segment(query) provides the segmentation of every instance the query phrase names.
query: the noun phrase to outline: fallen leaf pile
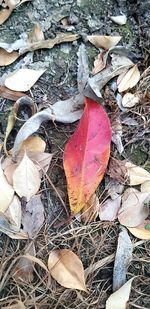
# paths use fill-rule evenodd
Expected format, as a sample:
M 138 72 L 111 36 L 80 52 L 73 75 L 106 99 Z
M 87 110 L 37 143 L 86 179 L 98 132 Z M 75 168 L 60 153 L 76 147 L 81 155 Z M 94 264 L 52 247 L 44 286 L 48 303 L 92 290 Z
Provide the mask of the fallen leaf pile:
M 5 135 L 3 142 L 3 148 L 6 156 L 1 156 L 0 169 L 0 231 L 13 239 L 23 239 L 34 240 L 38 234 L 44 223 L 45 211 L 41 191 L 41 183 L 49 168 L 53 154 L 45 152 L 46 144 L 37 131 L 43 122 L 48 121 L 70 124 L 78 120 L 78 125 L 74 133 L 65 145 L 63 157 L 63 166 L 66 177 L 67 188 L 70 211 L 70 219 L 75 218 L 87 225 L 96 219 L 103 221 L 113 221 L 117 219 L 121 225 L 115 259 L 113 275 L 113 293 L 106 302 L 106 309 L 124 309 L 129 298 L 133 277 L 126 282 L 127 269 L 132 259 L 133 246 L 129 235 L 131 234 L 141 239 L 150 240 L 150 224 L 148 203 L 150 199 L 150 173 L 142 167 L 137 166 L 128 160 L 120 160 L 110 157 L 111 141 L 115 144 L 116 150 L 121 156 L 125 148 L 122 141 L 123 129 L 121 111 L 127 111 L 140 103 L 140 98 L 137 93 L 127 91 L 136 86 L 140 79 L 140 74 L 137 64 L 130 59 L 128 49 L 122 46 L 116 46 L 121 39 L 119 36 L 87 35 L 88 44 L 92 44 L 99 50 L 91 76 L 89 70 L 85 44 L 80 44 L 78 52 L 78 66 L 77 79 L 78 89 L 75 95 L 65 100 L 60 100 L 37 112 L 36 102 L 31 98 L 32 92 L 28 92 L 42 75 L 47 73 L 44 68 L 37 70 L 21 67 L 1 78 L 0 95 L 4 98 L 16 101 L 9 113 Z M 46 273 L 54 279 L 63 287 L 87 292 L 84 268 L 80 258 L 70 249 L 59 249 L 50 251 L 46 267 L 41 258 L 36 257 L 36 250 L 34 242 L 30 241 L 24 252 L 14 269 L 14 277 L 17 282 L 22 280 L 29 284 L 33 279 L 33 272 L 36 263 L 43 268 Z M 18 59 L 23 54 L 41 49 L 52 48 L 57 44 L 65 42 L 72 42 L 79 38 L 79 34 L 65 33 L 58 33 L 54 39 L 46 39 L 38 23 L 30 32 L 25 34 L 13 43 L 0 42 L 0 66 L 8 66 Z M 7 141 L 18 119 L 18 109 L 28 105 L 32 115 L 21 127 L 15 139 L 13 148 L 8 150 Z M 2 9 L 0 13 L 0 24 L 3 24 L 15 9 L 28 0 L 18 1 L 11 0 L 1 3 Z M 105 188 L 107 193 L 104 200 L 98 198 L 96 191 L 106 173 L 110 184 Z M 127 20 L 126 15 L 110 16 L 111 21 L 123 26 Z M 105 101 L 107 92 L 114 84 L 115 109 L 111 100 Z M 23 303 L 18 300 L 14 308 L 25 308 Z

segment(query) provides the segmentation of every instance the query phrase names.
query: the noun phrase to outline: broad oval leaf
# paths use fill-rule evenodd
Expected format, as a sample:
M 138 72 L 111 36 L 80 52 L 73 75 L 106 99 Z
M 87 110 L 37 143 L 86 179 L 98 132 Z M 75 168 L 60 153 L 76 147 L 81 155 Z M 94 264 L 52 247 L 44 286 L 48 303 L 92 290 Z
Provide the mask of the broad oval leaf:
M 85 101 L 85 109 L 82 117 L 80 121 L 77 129 L 66 145 L 64 152 L 64 167 L 67 180 L 68 193 L 69 197 L 70 207 L 73 214 L 75 214 L 79 212 L 89 200 L 92 195 L 95 191 L 102 179 L 106 170 L 106 169 L 110 154 L 111 132 L 110 123 L 107 115 L 103 108 L 96 102 L 92 99 L 86 98 Z
M 150 181 L 150 173 L 146 170 L 143 168 L 133 164 L 131 162 L 127 162 L 126 161 L 125 166 L 127 169 L 129 181 L 129 184 L 132 186 L 141 184 L 147 181 Z
M 34 164 L 29 158 L 26 153 L 25 153 L 23 158 L 19 165 L 16 169 L 13 175 L 13 185 L 14 189 L 16 192 L 20 197 L 24 197 L 29 201 L 32 196 L 36 194 L 39 189 L 40 185 L 40 179 L 39 172 L 37 168 Z
M 12 200 L 14 195 L 14 191 L 12 187 L 7 181 L 3 173 L 3 171 L 0 163 L 0 210 L 1 212 L 5 212 L 9 206 L 9 204 L 10 204 Z
M 2 48 L 0 48 L 0 66 L 5 66 L 9 65 L 15 61 L 19 56 L 18 52 L 13 51 L 13 52 L 10 53 L 5 50 Z
M 98 48 L 102 48 L 107 50 L 108 49 L 115 46 L 121 39 L 121 36 L 111 36 L 95 35 L 90 35 L 86 37 L 88 38 L 87 39 L 94 45 Z
M 63 249 L 59 250 L 53 250 L 50 254 L 48 260 L 48 268 L 50 272 L 52 277 L 61 285 L 67 288 L 76 289 L 86 291 L 85 281 L 84 276 L 84 269 L 81 261 L 76 254 L 71 251 L 68 249 Z
M 150 240 L 150 230 L 149 228 L 150 224 L 150 220 L 145 220 L 143 223 L 135 227 L 129 227 L 131 228 L 127 227 L 131 234 L 132 234 L 136 237 L 140 239 L 149 240 Z
M 134 65 L 124 76 L 120 82 L 118 86 L 118 90 L 119 92 L 123 92 L 128 89 L 131 88 L 133 88 L 138 82 L 140 78 L 140 73 L 138 69 L 137 65 Z

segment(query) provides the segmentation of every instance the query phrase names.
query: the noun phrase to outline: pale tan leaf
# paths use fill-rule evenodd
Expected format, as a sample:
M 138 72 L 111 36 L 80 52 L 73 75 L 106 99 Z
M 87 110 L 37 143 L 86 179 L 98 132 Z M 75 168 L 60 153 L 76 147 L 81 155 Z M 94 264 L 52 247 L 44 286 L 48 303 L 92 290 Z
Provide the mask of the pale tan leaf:
M 12 201 L 14 195 L 14 191 L 12 187 L 7 181 L 5 177 L 2 169 L 1 164 L 0 165 L 0 210 L 1 212 L 5 212 L 6 210 L 9 206 Z
M 131 186 L 138 185 L 150 180 L 150 173 L 146 170 L 143 168 L 133 164 L 130 162 L 126 162 L 125 165 L 126 169 L 127 168 L 129 180 L 129 183 Z
M 141 192 L 150 192 L 150 180 L 146 181 L 145 182 L 141 184 Z
M 127 231 L 123 226 L 121 229 L 121 231 L 119 234 L 117 248 L 115 258 L 113 273 L 113 291 L 115 291 L 119 289 L 126 281 L 126 278 L 127 270 L 132 259 L 133 246 L 130 238 Z
M 12 225 L 16 226 L 16 228 L 20 229 L 21 223 L 21 203 L 17 196 L 15 195 L 11 203 L 6 211 L 5 210 L 5 215 L 9 221 Z
M 110 55 L 112 59 L 111 62 L 113 66 L 113 67 L 122 66 L 126 67 L 128 68 L 133 66 L 134 64 L 128 57 L 118 54 L 113 53 Z M 122 79 L 123 77 L 126 72 L 124 73 L 122 73 Z
M 104 63 L 104 59 L 103 57 L 105 53 L 106 52 L 102 52 L 99 54 L 98 55 L 97 59 L 95 59 L 94 63 L 94 67 L 92 71 L 92 72 L 94 75 L 98 73 L 104 69 L 106 65 L 105 61 Z
M 22 301 L 18 300 L 11 299 L 13 300 L 9 300 L 9 305 L 4 307 L 1 307 L 1 309 L 27 309 L 27 307 L 25 307 L 24 303 Z
M 110 19 L 117 24 L 121 25 L 125 25 L 127 21 L 127 19 L 126 15 L 122 14 L 124 15 L 112 16 L 110 16 Z
M 5 66 L 9 65 L 15 61 L 19 56 L 18 52 L 12 51 L 14 52 L 8 53 L 5 49 L 1 48 L 0 49 L 0 66 Z
M 121 81 L 118 86 L 118 91 L 121 92 L 122 92 L 130 88 L 133 88 L 138 82 L 140 78 L 140 73 L 138 69 L 137 65 L 134 65 L 125 75 Z
M 130 108 L 134 106 L 139 103 L 140 100 L 139 97 L 129 92 L 125 94 L 122 99 L 122 106 L 125 107 Z
M 147 217 L 149 212 L 148 205 L 145 204 L 150 200 L 150 193 L 142 193 L 137 190 L 132 188 L 128 188 L 124 193 L 122 197 L 122 206 L 119 211 L 118 218 L 119 222 L 123 225 L 124 225 L 128 227 L 133 227 L 137 226 L 143 222 Z
M 121 36 L 111 36 L 95 35 L 90 35 L 86 37 L 88 38 L 87 39 L 94 45 L 98 48 L 102 48 L 107 50 L 112 47 L 116 45 L 117 45 L 117 43 L 121 40 Z
M 99 200 L 96 194 L 93 194 L 90 199 L 81 211 L 81 221 L 85 222 L 86 223 L 92 222 L 95 221 L 96 218 L 98 214 L 97 210 L 99 205 Z
M 9 8 L 7 9 L 2 9 L 0 12 L 0 25 L 2 25 L 8 18 L 11 14 L 13 10 L 14 9 Z
M 25 93 L 13 91 L 4 86 L 0 86 L 0 96 L 3 98 L 8 99 L 13 101 L 17 101 L 17 100 L 25 95 Z
M 117 214 L 121 204 L 121 196 L 118 195 L 116 199 L 112 200 L 111 198 L 107 199 L 105 202 L 100 205 L 99 209 L 98 213 L 99 211 L 99 217 L 101 221 L 113 221 L 117 218 Z
M 14 189 L 16 192 L 20 197 L 24 197 L 29 201 L 31 197 L 37 193 L 40 187 L 40 178 L 39 173 L 37 168 L 34 164 L 28 157 L 26 153 L 25 153 L 23 158 L 19 165 L 16 169 L 13 175 L 13 185 Z
M 28 42 L 31 43 L 40 41 L 44 40 L 44 35 L 42 30 L 41 29 L 40 25 L 38 24 L 37 23 L 29 33 L 28 36 Z
M 40 77 L 46 70 L 44 69 L 39 70 L 35 70 L 24 68 L 26 69 L 21 69 L 17 70 L 9 75 L 5 80 L 4 83 L 6 87 L 12 90 L 17 91 L 28 91 L 36 82 Z
M 127 227 L 131 234 L 132 234 L 136 237 L 140 239 L 149 240 L 150 240 L 150 220 L 145 220 L 143 223 L 138 226 L 134 227 L 130 228 L 132 227 Z
M 49 254 L 48 263 L 48 268 L 52 277 L 61 285 L 67 288 L 76 289 L 86 291 L 85 281 L 84 276 L 84 269 L 81 261 L 76 254 L 71 251 L 68 249 L 62 249 L 60 250 L 54 250 Z
M 22 143 L 20 148 L 19 151 L 19 152 L 22 151 L 30 152 L 41 153 L 45 151 L 46 145 L 45 141 L 39 136 L 38 135 L 36 136 L 30 136 Z
M 127 302 L 128 302 L 131 290 L 132 281 L 133 281 L 135 277 L 134 277 L 129 280 L 118 290 L 112 294 L 110 296 L 106 302 L 106 309 L 126 309 Z
M 10 165 L 6 166 L 6 168 L 4 170 L 4 175 L 5 175 L 7 180 L 9 184 L 13 186 L 13 176 L 14 172 L 16 169 L 18 165 L 17 163 L 13 163 L 13 161 Z
M 18 228 L 13 225 L 10 224 L 6 216 L 1 212 L 0 215 L 0 231 L 5 234 L 9 236 L 10 238 L 15 239 L 28 239 L 28 235 L 24 231 L 20 229 L 19 231 Z

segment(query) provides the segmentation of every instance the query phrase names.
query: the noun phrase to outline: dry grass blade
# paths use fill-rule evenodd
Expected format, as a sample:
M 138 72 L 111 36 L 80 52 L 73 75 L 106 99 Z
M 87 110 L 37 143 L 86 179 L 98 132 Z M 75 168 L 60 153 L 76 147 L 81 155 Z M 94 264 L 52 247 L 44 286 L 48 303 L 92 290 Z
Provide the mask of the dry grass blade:
M 9 300 L 9 305 L 4 307 L 1 307 L 1 309 L 27 309 L 22 301 L 18 300 L 17 300 L 11 299 L 13 300 Z

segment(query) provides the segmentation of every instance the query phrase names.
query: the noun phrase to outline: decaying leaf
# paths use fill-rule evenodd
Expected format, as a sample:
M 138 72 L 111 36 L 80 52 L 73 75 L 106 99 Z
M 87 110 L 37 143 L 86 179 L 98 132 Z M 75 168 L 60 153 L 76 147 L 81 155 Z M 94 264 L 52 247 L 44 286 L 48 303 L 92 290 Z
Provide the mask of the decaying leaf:
M 23 151 L 30 152 L 41 153 L 45 151 L 46 145 L 45 141 L 39 136 L 37 135 L 35 136 L 29 136 L 22 144 L 19 151 L 22 152 L 20 151 L 25 152 Z
M 128 179 L 128 171 L 126 166 L 125 165 L 124 159 L 123 161 L 115 159 L 116 158 L 111 158 L 109 165 L 109 168 L 108 173 L 112 179 L 114 179 L 121 183 L 126 183 Z
M 0 213 L 0 231 L 5 234 L 9 236 L 10 238 L 15 239 L 28 239 L 28 235 L 22 230 L 18 230 L 18 228 L 13 225 L 11 225 L 6 217 L 3 213 Z
M 121 288 L 126 281 L 126 276 L 127 270 L 132 259 L 133 246 L 130 238 L 127 231 L 123 226 L 121 229 L 121 231 L 119 234 L 117 248 L 115 258 L 113 273 L 113 290 L 114 292 Z
M 15 195 L 11 203 L 8 208 L 5 212 L 5 215 L 11 224 L 11 225 L 15 226 L 19 231 L 21 224 L 21 203 L 17 196 Z
M 22 92 L 19 92 L 13 91 L 4 86 L 0 86 L 0 96 L 3 98 L 8 99 L 14 101 L 15 101 L 24 96 L 26 94 Z
M 9 206 L 13 199 L 14 194 L 14 190 L 12 186 L 7 182 L 6 177 L 5 177 L 0 163 L 0 212 L 5 212 Z
M 141 184 L 141 192 L 150 192 L 150 180 L 146 181 Z
M 23 230 L 28 234 L 30 238 L 34 238 L 37 234 L 42 226 L 44 221 L 44 207 L 41 201 L 40 195 L 34 195 L 30 200 L 22 210 L 22 220 Z
M 106 309 L 126 309 L 126 305 L 129 299 L 130 294 L 131 290 L 132 281 L 133 281 L 135 277 L 134 277 L 129 280 L 118 290 L 112 294 L 110 296 L 106 302 Z
M 5 0 L 6 7 L 7 7 L 9 8 L 2 9 L 0 12 L 0 25 L 4 23 L 8 18 L 16 7 L 21 5 L 23 3 L 29 1 L 33 1 L 31 0 L 21 0 L 23 1 L 19 0 Z
M 11 14 L 13 10 L 13 9 L 10 8 L 6 9 L 8 8 L 0 10 L 0 25 L 2 25 L 8 18 Z
M 121 204 L 121 196 L 118 195 L 117 198 L 113 199 L 110 198 L 105 201 L 105 202 L 100 205 L 98 213 L 99 213 L 99 217 L 101 221 L 113 221 L 117 218 L 117 214 Z
M 85 97 L 85 109 L 83 115 L 75 132 L 68 142 L 65 147 L 64 154 L 64 158 L 63 163 L 67 181 L 67 186 L 70 206 L 71 210 L 74 215 L 80 211 L 85 205 L 93 194 L 104 176 L 109 158 L 110 153 L 111 133 L 110 123 L 107 115 L 102 107 L 98 103 L 91 99 Z
M 81 261 L 75 253 L 68 249 L 63 249 L 59 250 L 54 250 L 49 254 L 48 263 L 48 268 L 52 277 L 61 285 L 67 288 L 76 289 L 86 291 L 85 281 L 84 276 L 84 269 Z
M 111 36 L 95 35 L 90 35 L 86 37 L 88 38 L 87 39 L 94 45 L 98 48 L 102 48 L 107 50 L 112 47 L 118 44 L 118 42 L 121 40 L 121 36 Z
M 125 94 L 122 99 L 122 103 L 123 107 L 131 108 L 132 107 L 139 103 L 140 99 L 139 97 L 129 92 Z
M 87 203 L 81 211 L 81 221 L 85 222 L 86 223 L 92 222 L 95 221 L 96 218 L 98 214 L 97 210 L 99 205 L 99 200 L 96 194 L 94 193 L 91 197 Z
M 127 19 L 126 15 L 122 14 L 124 15 L 114 16 L 110 16 L 110 19 L 117 24 L 121 25 L 125 25 L 127 21 Z
M 129 69 L 127 73 L 126 73 L 122 79 L 119 84 L 117 82 L 118 86 L 118 91 L 121 92 L 125 92 L 123 91 L 130 89 L 128 88 L 133 88 L 138 82 L 140 78 L 140 73 L 138 69 L 137 65 L 135 65 L 130 69 Z
M 87 82 L 88 82 L 89 75 L 88 60 L 86 52 L 85 45 L 83 44 L 81 44 L 78 51 L 78 71 L 77 76 L 78 86 L 78 90 L 81 95 L 83 94 L 83 91 Z
M 137 190 L 132 188 L 127 188 L 122 197 L 122 207 L 121 207 L 118 215 L 118 219 L 121 224 L 126 226 L 129 227 L 135 227 L 141 224 L 147 217 L 149 213 L 148 205 L 146 204 L 150 199 L 150 193 L 142 193 Z
M 46 70 L 44 69 L 38 70 L 34 70 L 25 68 L 23 69 L 19 69 L 12 73 L 7 77 L 6 78 L 4 82 L 5 86 L 10 89 L 16 91 L 28 91 L 36 82 L 40 77 Z
M 14 189 L 16 192 L 20 197 L 24 197 L 29 201 L 31 197 L 37 193 L 40 187 L 40 179 L 39 172 L 37 168 L 34 164 L 29 158 L 26 153 L 25 153 L 23 158 L 19 165 L 16 169 L 13 175 L 13 185 Z
M 120 115 L 116 113 L 112 113 L 111 117 L 111 121 L 112 135 L 112 142 L 116 145 L 117 149 L 120 154 L 123 152 L 124 148 L 122 142 L 122 126 L 121 121 L 119 116 Z
M 44 40 L 44 35 L 42 30 L 41 29 L 40 24 L 37 23 L 33 28 L 28 34 L 28 42 L 31 43 L 38 42 Z
M 133 234 L 135 237 L 146 240 L 150 240 L 150 220 L 145 220 L 143 223 L 138 226 L 134 227 L 130 228 L 132 227 L 127 227 L 131 234 Z
M 14 52 L 9 53 L 4 49 L 0 48 L 0 66 L 6 66 L 14 62 L 19 56 L 18 52 L 12 51 Z
M 98 54 L 98 56 L 96 60 L 94 62 L 94 67 L 92 71 L 92 72 L 94 75 L 100 72 L 105 68 L 106 64 L 103 57 L 105 53 L 106 52 L 100 52 L 102 53 Z
M 64 123 L 71 123 L 77 121 L 81 116 L 83 112 L 83 103 L 84 97 L 79 94 L 77 94 L 69 99 L 62 101 L 61 100 L 57 102 L 49 108 L 46 109 L 38 113 L 30 118 L 22 127 L 18 133 L 16 137 L 13 149 L 13 157 L 16 155 L 20 147 L 21 143 L 25 140 L 32 134 L 37 131 L 40 126 L 42 122 L 50 120 L 52 121 L 56 121 Z
M 150 173 L 146 170 L 145 169 L 131 163 L 132 162 L 127 162 L 126 161 L 125 166 L 127 169 L 129 179 L 129 183 L 131 186 L 138 185 L 150 180 Z

